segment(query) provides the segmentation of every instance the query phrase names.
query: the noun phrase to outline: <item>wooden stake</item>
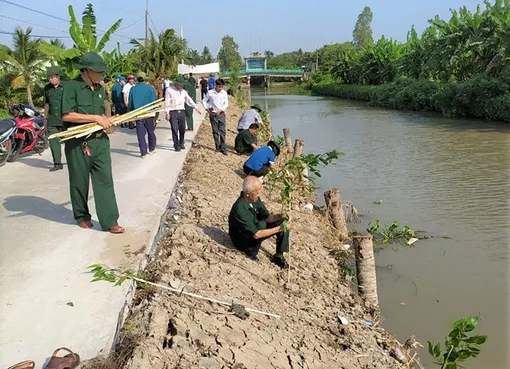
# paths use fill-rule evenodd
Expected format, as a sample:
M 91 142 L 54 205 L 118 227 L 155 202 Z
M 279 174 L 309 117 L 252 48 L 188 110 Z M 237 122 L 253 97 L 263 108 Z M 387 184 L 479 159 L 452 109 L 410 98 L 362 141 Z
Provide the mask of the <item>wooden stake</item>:
M 372 235 L 368 234 L 364 235 L 355 236 L 353 240 L 354 246 L 356 263 L 358 286 L 358 290 L 369 306 L 373 308 L 378 308 L 377 282 L 375 264 Z
M 293 157 L 296 157 L 302 155 L 304 143 L 305 142 L 301 139 L 296 139 L 295 142 L 293 154 Z
M 348 230 L 346 222 L 345 215 L 342 208 L 342 202 L 340 193 L 339 189 L 335 188 L 334 189 L 324 192 L 324 197 L 327 207 L 327 213 L 330 220 L 333 226 L 338 232 L 338 237 L 341 243 L 349 238 Z
M 288 128 L 284 128 L 283 131 L 285 142 L 285 143 L 288 153 L 293 153 L 292 141 L 291 138 L 290 133 L 290 129 Z

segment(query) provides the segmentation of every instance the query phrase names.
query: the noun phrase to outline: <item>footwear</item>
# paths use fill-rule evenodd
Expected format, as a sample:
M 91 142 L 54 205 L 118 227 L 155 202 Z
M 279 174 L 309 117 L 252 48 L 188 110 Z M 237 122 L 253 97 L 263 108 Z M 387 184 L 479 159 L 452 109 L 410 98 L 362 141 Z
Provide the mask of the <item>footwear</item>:
M 142 159 L 144 159 L 148 156 L 146 155 L 141 155 L 140 158 Z
M 253 261 L 258 262 L 260 261 L 257 255 L 250 255 L 246 254 L 246 255 L 248 258 L 249 259 Z
M 289 268 L 289 265 L 284 256 L 280 256 L 274 255 L 271 260 L 272 263 L 278 266 L 282 269 L 285 269 Z
M 93 228 L 93 225 L 91 221 L 89 220 L 87 221 L 82 221 L 78 224 L 80 227 L 84 229 L 88 229 Z
M 35 367 L 35 362 L 30 360 L 26 360 L 28 361 L 24 361 L 9 367 L 8 369 L 34 369 Z
M 63 168 L 63 164 L 54 164 L 54 166 L 48 170 L 51 172 L 58 171 L 58 170 L 62 170 Z
M 149 151 L 150 156 L 151 155 L 154 155 L 156 153 L 156 149 L 155 149 L 151 151 Z
M 173 150 L 176 152 L 180 152 L 181 150 L 181 148 L 179 147 L 177 147 Z
M 119 225 L 115 225 L 108 230 L 108 231 L 113 234 L 120 234 L 125 232 L 125 229 L 121 226 Z
M 184 144 L 181 144 L 181 149 L 183 150 L 187 149 L 186 148 Z
M 221 153 L 225 156 L 229 155 L 228 154 L 226 150 L 222 150 Z
M 80 357 L 79 355 L 64 347 L 62 347 L 55 350 L 52 355 L 48 363 L 45 368 L 48 369 L 73 369 L 77 367 L 80 362 Z M 58 352 L 62 350 L 69 352 L 70 353 L 62 357 L 57 356 Z

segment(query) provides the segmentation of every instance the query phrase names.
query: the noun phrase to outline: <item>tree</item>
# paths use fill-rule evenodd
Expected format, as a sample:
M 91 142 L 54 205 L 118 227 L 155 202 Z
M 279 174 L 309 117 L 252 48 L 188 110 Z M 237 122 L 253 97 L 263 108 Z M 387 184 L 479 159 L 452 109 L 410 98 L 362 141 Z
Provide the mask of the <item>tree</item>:
M 204 46 L 201 57 L 202 62 L 205 64 L 213 63 L 214 62 L 214 58 L 211 53 L 209 48 L 206 46 Z
M 367 47 L 373 43 L 371 23 L 373 18 L 373 14 L 370 7 L 366 6 L 363 10 L 358 17 L 355 27 L 353 31 L 353 41 L 354 45 L 358 48 L 362 48 Z
M 270 59 L 274 57 L 275 55 L 272 51 L 268 50 L 267 49 L 264 53 L 264 54 L 268 60 L 269 59 Z
M 192 63 L 190 64 L 195 65 L 199 65 L 203 64 L 202 57 L 198 51 L 199 50 L 193 49 L 188 49 L 187 53 L 187 57 Z
M 242 65 L 242 59 L 238 51 L 238 45 L 232 36 L 227 35 L 222 38 L 222 45 L 220 50 L 218 54 L 218 58 L 220 65 L 222 71 L 230 71 L 239 70 Z
M 14 89 L 23 85 L 26 89 L 28 103 L 33 106 L 32 91 L 32 85 L 37 77 L 37 73 L 43 71 L 44 67 L 44 57 L 40 50 L 41 39 L 31 39 L 32 28 L 28 27 L 24 32 L 22 28 L 17 27 L 13 36 L 13 50 L 4 45 L 0 50 L 0 61 L 7 72 L 10 72 L 16 76 L 10 83 Z

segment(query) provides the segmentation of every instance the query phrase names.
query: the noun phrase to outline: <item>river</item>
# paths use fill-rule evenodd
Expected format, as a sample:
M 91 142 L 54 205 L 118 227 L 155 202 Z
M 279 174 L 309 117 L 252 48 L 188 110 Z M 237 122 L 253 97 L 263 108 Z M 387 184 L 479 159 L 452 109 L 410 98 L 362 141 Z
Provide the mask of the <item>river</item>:
M 349 225 L 362 232 L 369 221 L 378 218 L 383 223 L 399 222 L 436 235 L 447 235 L 453 238 L 420 240 L 411 248 L 393 247 L 376 255 L 379 300 L 384 318 L 383 326 L 401 341 L 413 334 L 426 347 L 419 353 L 427 368 L 435 367 L 426 350 L 428 340 L 442 343 L 453 321 L 469 315 L 482 317 L 476 333 L 489 335 L 479 357 L 466 362 L 469 369 L 510 369 L 509 350 L 509 267 L 510 263 L 509 240 L 510 221 L 509 202 L 510 126 L 475 120 L 448 119 L 432 114 L 396 111 L 370 107 L 360 102 L 317 97 L 270 94 L 261 89 L 251 89 L 251 99 L 270 112 L 274 135 L 282 135 L 283 127 L 289 127 L 293 138 L 305 139 L 305 153 L 320 153 L 335 149 L 345 153 L 335 164 L 322 169 L 318 202 L 322 201 L 322 191 L 338 186 L 344 199 L 352 201 L 364 216 L 360 224 Z

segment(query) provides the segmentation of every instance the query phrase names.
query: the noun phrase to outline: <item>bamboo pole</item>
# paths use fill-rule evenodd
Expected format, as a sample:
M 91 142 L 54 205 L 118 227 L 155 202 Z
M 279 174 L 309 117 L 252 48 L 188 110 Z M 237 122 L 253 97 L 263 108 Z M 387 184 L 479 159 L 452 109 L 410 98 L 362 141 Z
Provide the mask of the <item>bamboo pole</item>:
M 223 301 L 210 298 L 206 297 L 196 294 L 188 292 L 183 291 L 183 288 L 179 289 L 175 289 L 170 287 L 155 283 L 144 280 L 133 276 L 128 276 L 133 280 L 153 286 L 160 288 L 182 295 L 183 294 L 192 297 L 227 306 L 232 306 L 232 303 L 228 303 Z M 279 318 L 282 316 L 270 313 L 269 313 L 245 307 L 245 310 L 251 312 L 260 314 L 272 317 Z
M 341 243 L 349 238 L 348 230 L 346 222 L 345 215 L 342 208 L 342 202 L 341 195 L 339 189 L 335 188 L 324 192 L 324 198 L 326 203 L 328 216 L 333 226 L 337 231 L 337 235 Z
M 368 305 L 373 308 L 378 308 L 377 282 L 375 264 L 372 235 L 367 234 L 365 235 L 361 235 L 355 236 L 353 240 L 354 246 L 357 273 L 358 289 L 359 292 L 365 300 Z
M 288 128 L 284 128 L 283 131 L 285 142 L 285 143 L 288 153 L 292 154 L 293 152 L 292 142 L 290 134 L 290 129 Z

